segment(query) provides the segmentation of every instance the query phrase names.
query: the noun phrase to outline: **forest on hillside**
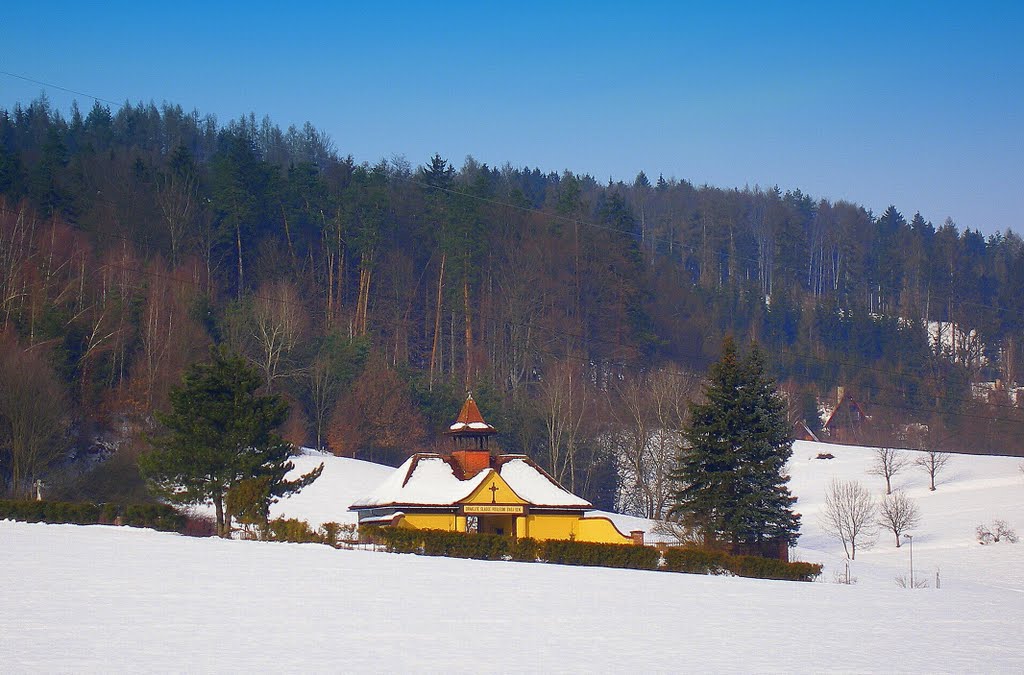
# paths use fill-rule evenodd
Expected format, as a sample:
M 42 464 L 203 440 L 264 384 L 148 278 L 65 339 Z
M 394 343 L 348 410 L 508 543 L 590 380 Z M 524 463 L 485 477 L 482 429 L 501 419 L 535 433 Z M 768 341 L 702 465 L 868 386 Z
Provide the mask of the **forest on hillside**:
M 992 236 L 888 209 L 878 216 L 855 204 L 770 188 L 724 189 L 640 173 L 631 183 L 600 183 L 594 177 L 435 157 L 358 164 L 313 124 L 285 129 L 252 115 L 225 123 L 173 104 L 129 104 L 61 114 L 42 98 L 0 113 L 0 491 L 23 492 L 39 477 L 63 495 L 96 499 L 144 495 L 134 462 L 184 370 L 217 343 L 243 354 L 258 368 L 267 391 L 282 394 L 291 406 L 284 436 L 294 443 L 394 464 L 412 452 L 437 446 L 469 389 L 500 434 L 502 450 L 530 454 L 565 485 L 601 506 L 647 516 L 662 515 L 668 490 L 666 473 L 678 447 L 678 430 L 725 335 L 760 342 L 796 420 L 817 431 L 840 386 L 871 412 L 873 440 L 955 451 L 1023 453 L 1024 410 L 1018 404 L 1024 313 L 1024 241 L 1010 230 Z

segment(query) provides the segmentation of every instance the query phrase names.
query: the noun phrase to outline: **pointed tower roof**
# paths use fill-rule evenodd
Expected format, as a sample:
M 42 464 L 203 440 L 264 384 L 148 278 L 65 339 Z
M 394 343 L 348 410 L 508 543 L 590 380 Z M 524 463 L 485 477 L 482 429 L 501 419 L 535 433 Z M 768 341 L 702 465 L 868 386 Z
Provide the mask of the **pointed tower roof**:
M 455 423 L 450 426 L 447 433 L 454 434 L 490 435 L 496 433 L 496 429 L 485 422 L 480 411 L 471 394 L 467 393 L 467 398 L 461 410 Z

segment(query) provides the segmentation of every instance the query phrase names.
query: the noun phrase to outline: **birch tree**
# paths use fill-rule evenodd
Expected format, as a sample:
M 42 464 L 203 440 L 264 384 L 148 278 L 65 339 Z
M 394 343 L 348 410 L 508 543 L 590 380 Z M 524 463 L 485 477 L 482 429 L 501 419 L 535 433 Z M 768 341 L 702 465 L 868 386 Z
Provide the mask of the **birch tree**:
M 547 436 L 548 468 L 559 483 L 569 479 L 571 489 L 574 489 L 576 460 L 582 424 L 590 406 L 585 379 L 581 370 L 574 362 L 557 362 L 541 384 L 541 403 Z

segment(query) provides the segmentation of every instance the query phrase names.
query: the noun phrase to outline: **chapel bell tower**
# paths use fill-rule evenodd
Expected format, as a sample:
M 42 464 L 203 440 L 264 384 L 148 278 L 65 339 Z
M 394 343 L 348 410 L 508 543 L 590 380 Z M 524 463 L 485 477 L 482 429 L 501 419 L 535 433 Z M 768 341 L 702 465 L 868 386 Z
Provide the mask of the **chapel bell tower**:
M 457 419 L 445 433 L 451 436 L 453 444 L 452 457 L 463 475 L 462 480 L 469 478 L 490 466 L 490 451 L 488 447 L 489 438 L 497 433 L 495 428 L 485 422 L 476 403 L 469 393 Z

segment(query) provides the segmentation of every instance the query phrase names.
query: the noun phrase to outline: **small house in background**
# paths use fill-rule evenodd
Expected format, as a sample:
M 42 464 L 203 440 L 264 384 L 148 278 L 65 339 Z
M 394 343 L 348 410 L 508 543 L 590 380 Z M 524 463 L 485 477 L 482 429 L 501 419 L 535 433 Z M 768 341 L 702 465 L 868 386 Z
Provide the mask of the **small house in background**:
M 456 421 L 446 433 L 453 440 L 451 454 L 421 453 L 413 455 L 374 491 L 351 505 L 348 510 L 357 512 L 360 525 L 367 525 L 484 533 L 541 540 L 556 539 L 619 544 L 642 543 L 642 531 L 623 535 L 607 517 L 586 515 L 593 507 L 591 503 L 569 492 L 526 455 L 491 454 L 489 439 L 498 432 L 483 419 L 476 402 L 469 395 Z
M 837 390 L 837 404 L 824 424 L 822 430 L 822 434 L 829 442 L 840 443 L 857 444 L 863 440 L 867 430 L 867 424 L 870 419 L 861 404 L 857 401 L 840 386 Z
M 820 441 L 819 437 L 813 432 L 803 420 L 797 420 L 794 424 L 791 432 L 794 440 L 811 441 L 817 442 Z

